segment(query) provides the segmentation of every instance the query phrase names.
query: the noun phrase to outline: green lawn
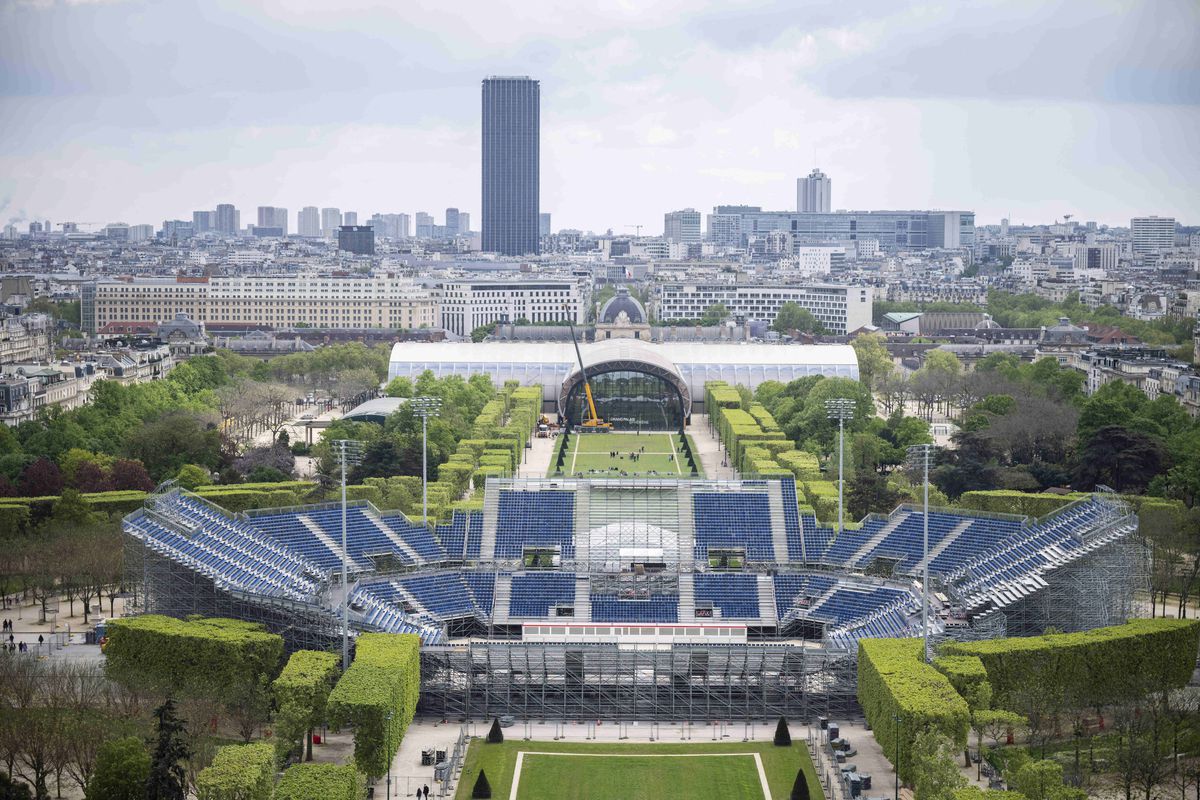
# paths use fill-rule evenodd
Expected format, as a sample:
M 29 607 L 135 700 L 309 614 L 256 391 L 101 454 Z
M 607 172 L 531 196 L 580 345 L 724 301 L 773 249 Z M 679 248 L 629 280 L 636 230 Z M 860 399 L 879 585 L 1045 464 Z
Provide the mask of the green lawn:
M 681 451 L 681 441 L 678 434 L 658 433 L 572 434 L 564 467 L 564 474 L 572 476 L 642 476 L 653 475 L 674 477 L 692 474 Z
M 520 800 L 651 800 L 662 798 L 688 798 L 692 800 L 763 799 L 760 777 L 752 753 L 760 755 L 773 800 L 788 799 L 798 768 L 806 770 L 811 797 L 817 800 L 824 796 L 804 744 L 796 742 L 789 748 L 776 748 L 770 742 L 640 743 L 588 743 L 507 741 L 495 746 L 476 738 L 469 747 L 456 797 L 462 800 L 469 798 L 480 768 L 486 771 L 494 799 L 509 799 L 518 752 L 524 754 L 517 796 Z M 587 755 L 543 755 L 547 753 L 583 753 Z

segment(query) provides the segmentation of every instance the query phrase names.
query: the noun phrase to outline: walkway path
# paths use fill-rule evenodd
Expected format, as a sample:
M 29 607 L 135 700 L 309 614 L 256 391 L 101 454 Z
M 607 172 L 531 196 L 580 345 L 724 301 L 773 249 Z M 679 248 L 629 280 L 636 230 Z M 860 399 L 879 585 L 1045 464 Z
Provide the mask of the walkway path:
M 703 414 L 693 414 L 691 423 L 686 432 L 691 437 L 695 451 L 694 455 L 699 459 L 706 478 L 713 479 L 731 479 L 736 477 L 736 471 L 730 466 L 722 466 L 725 460 L 725 451 L 716 436 L 709 433 L 709 423 L 708 416 Z

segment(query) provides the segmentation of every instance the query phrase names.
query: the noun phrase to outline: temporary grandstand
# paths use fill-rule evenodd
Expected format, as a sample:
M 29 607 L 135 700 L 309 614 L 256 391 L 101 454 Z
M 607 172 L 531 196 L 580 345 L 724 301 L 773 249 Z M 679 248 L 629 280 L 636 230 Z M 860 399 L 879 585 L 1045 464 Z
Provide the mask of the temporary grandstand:
M 171 615 L 216 614 L 256 620 L 283 634 L 290 647 L 330 647 L 340 638 L 344 602 L 352 631 L 412 631 L 423 638 L 421 707 L 445 719 L 510 714 L 533 719 L 736 719 L 853 713 L 857 639 L 920 635 L 921 573 L 929 564 L 932 634 L 967 637 L 1083 629 L 1124 621 L 1147 577 L 1144 549 L 1132 535 L 1138 522 L 1128 506 L 1107 492 L 1096 493 L 1042 519 L 931 509 L 928 553 L 923 552 L 923 512 L 907 505 L 836 534 L 799 508 L 792 478 L 721 480 L 640 478 L 492 479 L 485 485 L 482 511 L 456 512 L 448 523 L 431 529 L 362 501 L 349 504 L 343 550 L 340 505 L 326 504 L 231 514 L 179 489 L 159 491 L 125 521 L 129 572 L 142 586 L 138 608 Z M 343 559 L 351 582 L 339 585 Z

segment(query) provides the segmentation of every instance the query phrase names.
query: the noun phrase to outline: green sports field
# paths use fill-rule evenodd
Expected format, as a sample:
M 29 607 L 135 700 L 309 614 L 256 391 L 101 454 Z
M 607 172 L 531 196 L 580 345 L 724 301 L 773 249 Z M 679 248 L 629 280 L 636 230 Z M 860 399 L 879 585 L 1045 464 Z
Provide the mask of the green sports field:
M 486 771 L 494 799 L 508 799 L 515 779 L 518 800 L 657 800 L 661 798 L 687 798 L 691 800 L 726 800 L 733 798 L 782 800 L 789 796 L 798 769 L 805 769 L 813 800 L 823 796 L 805 746 L 798 742 L 787 748 L 774 747 L 771 742 L 643 743 L 587 743 L 507 741 L 494 746 L 478 738 L 470 744 L 456 797 L 469 798 L 480 769 Z M 770 794 L 763 793 L 764 778 Z
M 659 433 L 593 433 L 589 434 L 573 434 L 570 438 L 562 474 L 583 477 L 657 476 L 676 477 L 693 475 L 682 449 L 682 442 L 679 434 Z

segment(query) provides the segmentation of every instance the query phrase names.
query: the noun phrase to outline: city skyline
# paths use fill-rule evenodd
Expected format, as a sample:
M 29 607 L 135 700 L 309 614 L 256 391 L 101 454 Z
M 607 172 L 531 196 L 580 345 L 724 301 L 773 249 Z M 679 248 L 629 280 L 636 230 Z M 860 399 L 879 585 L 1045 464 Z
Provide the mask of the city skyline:
M 108 4 L 14 3 L 0 10 L 0 108 L 9 125 L 0 159 L 0 222 L 159 223 L 227 202 L 246 212 L 259 206 L 351 208 L 364 220 L 372 214 L 452 207 L 480 210 L 481 160 L 477 86 L 487 74 L 528 74 L 543 84 L 541 206 L 554 212 L 555 228 L 655 230 L 667 210 L 744 203 L 779 211 L 794 207 L 795 181 L 817 166 L 839 183 L 832 209 L 973 208 L 980 224 L 1051 222 L 1064 214 L 1125 227 L 1134 216 L 1160 215 L 1195 224 L 1200 163 L 1186 138 L 1200 120 L 1200 9 L 1190 4 L 1092 6 L 1083 3 L 903 8 L 808 3 L 799 15 L 789 6 L 700 7 L 667 26 L 651 10 L 593 9 L 578 14 L 530 4 L 518 13 L 481 6 L 462 17 L 432 6 L 357 15 L 352 2 L 333 27 L 319 4 L 159 6 L 119 2 Z M 146 45 L 164 30 L 187 28 L 170 49 Z M 245 75 L 287 73 L 291 82 L 246 82 Z M 51 43 L 71 42 L 70 56 Z M 998 79 L 993 64 L 1010 65 Z

